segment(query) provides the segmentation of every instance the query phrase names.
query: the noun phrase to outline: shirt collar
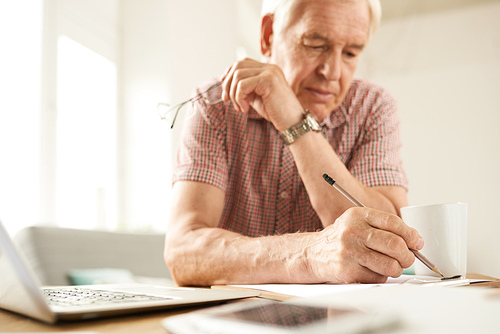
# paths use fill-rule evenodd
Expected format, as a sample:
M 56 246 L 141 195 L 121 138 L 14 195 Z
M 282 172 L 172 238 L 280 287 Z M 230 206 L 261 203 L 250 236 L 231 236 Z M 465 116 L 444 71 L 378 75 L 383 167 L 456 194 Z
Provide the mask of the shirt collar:
M 328 129 L 332 129 L 338 127 L 346 122 L 348 118 L 348 110 L 345 106 L 343 102 L 339 107 L 332 112 L 321 122 L 321 126 L 326 128 Z

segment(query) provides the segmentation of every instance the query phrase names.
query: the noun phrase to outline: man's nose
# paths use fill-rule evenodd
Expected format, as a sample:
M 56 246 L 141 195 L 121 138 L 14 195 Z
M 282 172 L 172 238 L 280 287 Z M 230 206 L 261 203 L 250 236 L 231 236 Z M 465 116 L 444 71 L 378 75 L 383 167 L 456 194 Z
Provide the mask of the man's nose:
M 341 54 L 333 53 L 325 57 L 319 65 L 318 68 L 318 74 L 322 76 L 329 81 L 338 81 L 341 76 L 341 60 L 342 62 Z

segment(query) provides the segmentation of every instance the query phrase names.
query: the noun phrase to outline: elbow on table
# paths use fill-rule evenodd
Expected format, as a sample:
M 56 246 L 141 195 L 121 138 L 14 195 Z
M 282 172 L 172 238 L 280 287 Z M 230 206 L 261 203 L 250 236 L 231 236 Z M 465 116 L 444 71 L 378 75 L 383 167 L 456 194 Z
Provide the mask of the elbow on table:
M 194 256 L 186 253 L 182 246 L 173 246 L 166 243 L 163 256 L 165 262 L 176 285 L 181 286 L 207 286 L 211 284 L 200 277 L 200 268 L 196 265 L 196 261 L 192 261 Z
M 183 286 L 192 284 L 186 278 L 183 272 L 183 259 L 181 254 L 178 253 L 180 252 L 174 248 L 176 247 L 169 246 L 168 243 L 165 246 L 163 255 L 164 261 L 169 270 L 173 280 L 179 286 Z

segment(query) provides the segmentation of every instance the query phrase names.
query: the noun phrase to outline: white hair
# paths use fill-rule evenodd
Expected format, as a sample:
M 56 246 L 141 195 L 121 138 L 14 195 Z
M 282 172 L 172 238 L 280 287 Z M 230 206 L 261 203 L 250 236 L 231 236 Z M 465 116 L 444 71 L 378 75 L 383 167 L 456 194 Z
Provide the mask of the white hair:
M 274 16 L 273 29 L 275 33 L 279 33 L 284 28 L 288 22 L 292 8 L 302 0 L 263 0 L 261 15 L 263 16 L 271 13 Z M 380 0 L 347 0 L 350 1 L 366 1 L 369 6 L 371 18 L 370 23 L 370 28 L 368 38 L 370 38 L 376 31 L 380 23 L 382 12 Z

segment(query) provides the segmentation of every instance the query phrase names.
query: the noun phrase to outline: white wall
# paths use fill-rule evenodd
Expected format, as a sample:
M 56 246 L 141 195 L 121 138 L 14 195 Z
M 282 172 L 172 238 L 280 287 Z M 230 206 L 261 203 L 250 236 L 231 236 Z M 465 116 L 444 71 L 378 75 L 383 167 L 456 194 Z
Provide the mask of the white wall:
M 158 118 L 155 104 L 166 99 L 168 91 L 167 71 L 168 63 L 168 44 L 164 37 L 168 34 L 167 19 L 167 1 L 156 0 L 138 1 L 131 0 L 120 2 L 122 35 L 119 87 L 119 112 L 121 116 L 119 136 L 119 189 L 118 222 L 128 228 L 148 229 L 159 220 L 165 219 L 163 213 L 169 187 L 165 174 L 170 174 L 169 158 L 172 153 L 168 144 L 167 129 Z
M 469 203 L 468 266 L 468 271 L 500 276 L 500 218 L 497 214 L 496 208 L 500 201 L 500 109 L 500 2 L 490 4 L 396 19 L 383 23 L 365 54 L 357 75 L 367 77 L 389 89 L 398 100 L 402 125 L 403 157 L 410 181 L 409 204 L 423 204 L 461 201 Z
M 171 124 L 161 120 L 157 112 L 157 105 L 160 101 L 175 104 L 191 97 L 195 87 L 215 76 L 221 75 L 226 67 L 235 62 L 237 50 L 243 47 L 250 55 L 258 49 L 260 0 L 199 0 L 179 1 L 157 0 L 125 0 L 120 2 L 121 10 L 120 16 L 123 38 L 121 67 L 120 112 L 122 118 L 120 138 L 122 144 L 120 152 L 120 178 L 119 221 L 127 227 L 165 230 L 168 223 L 169 201 L 173 160 L 182 125 L 183 115 L 180 115 L 173 130 L 169 129 Z

